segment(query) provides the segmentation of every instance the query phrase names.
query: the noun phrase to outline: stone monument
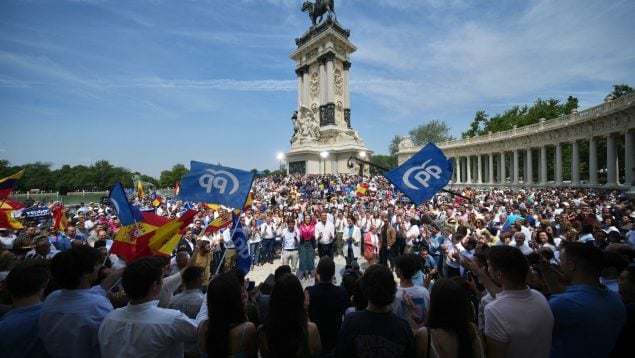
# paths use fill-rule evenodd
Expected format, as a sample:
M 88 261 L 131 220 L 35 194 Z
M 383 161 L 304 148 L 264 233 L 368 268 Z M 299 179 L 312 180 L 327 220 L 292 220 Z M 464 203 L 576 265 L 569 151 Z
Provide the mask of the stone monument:
M 326 174 L 359 173 L 360 168 L 368 175 L 368 166 L 360 166 L 357 162 L 353 168 L 348 168 L 347 163 L 350 156 L 367 157 L 371 154 L 358 134 L 351 126 L 351 117 L 349 85 L 350 54 L 357 49 L 349 40 L 350 31 L 342 27 L 335 18 L 333 0 L 318 0 L 314 3 L 305 2 L 302 9 L 309 12 L 309 16 L 314 24 L 301 37 L 296 39 L 297 48 L 290 56 L 296 63 L 296 72 L 298 83 L 298 106 L 291 119 L 294 131 L 290 141 L 292 147 L 286 154 L 288 174 Z M 325 13 L 326 17 L 317 23 L 316 18 Z

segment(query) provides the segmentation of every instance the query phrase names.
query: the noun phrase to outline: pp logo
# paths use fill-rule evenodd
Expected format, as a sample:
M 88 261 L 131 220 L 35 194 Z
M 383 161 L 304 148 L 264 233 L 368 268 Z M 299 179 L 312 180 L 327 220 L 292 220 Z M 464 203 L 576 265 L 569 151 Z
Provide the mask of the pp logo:
M 410 178 L 414 172 L 413 179 L 425 188 L 429 188 L 429 181 L 432 176 L 435 179 L 439 179 L 442 172 L 441 168 L 435 165 L 427 166 L 427 164 L 433 159 L 430 159 L 422 164 L 411 168 L 406 171 L 403 176 L 403 181 L 407 187 L 411 189 L 416 190 L 421 188 L 411 183 Z
M 208 174 L 205 174 L 200 177 L 198 181 L 200 186 L 204 188 L 208 194 L 212 192 L 213 189 L 217 189 L 220 194 L 226 194 L 230 195 L 236 192 L 239 188 L 239 182 L 235 175 L 229 172 L 222 170 L 216 171 L 211 169 L 207 169 Z M 229 183 L 231 186 L 231 190 L 227 193 Z

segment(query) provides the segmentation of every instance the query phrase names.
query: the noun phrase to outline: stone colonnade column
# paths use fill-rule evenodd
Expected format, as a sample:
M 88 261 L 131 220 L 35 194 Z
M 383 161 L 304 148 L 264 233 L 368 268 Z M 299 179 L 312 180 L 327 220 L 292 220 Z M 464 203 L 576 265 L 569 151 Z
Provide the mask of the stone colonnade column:
M 305 66 L 303 72 L 302 77 L 303 89 L 302 94 L 303 92 L 302 99 L 302 104 L 308 107 L 310 107 L 310 77 L 309 70 L 308 66 Z
M 571 172 L 572 170 L 571 176 L 571 180 L 572 184 L 579 184 L 580 182 L 579 163 L 580 160 L 579 155 L 579 144 L 577 141 L 573 141 L 572 144 L 572 155 Z
M 489 170 L 488 183 L 493 184 L 494 184 L 494 155 L 493 153 L 489 153 Z
M 624 162 L 625 168 L 625 184 L 630 185 L 635 179 L 635 175 L 634 171 L 635 167 L 634 137 L 635 132 L 632 130 L 627 130 L 625 134 L 624 146 L 625 148 L 625 158 Z
M 471 156 L 467 156 L 466 159 L 466 183 L 470 183 L 472 182 L 471 167 Z
M 589 184 L 594 185 L 598 185 L 598 181 L 597 146 L 597 140 L 594 138 L 590 138 L 589 143 Z
M 532 149 L 531 147 L 527 149 L 526 154 L 526 164 L 525 162 L 526 174 L 525 183 L 530 184 L 534 183 L 533 182 L 533 166 L 532 153 Z
M 456 183 L 459 184 L 461 183 L 461 163 L 460 156 L 458 156 L 455 158 L 456 162 Z
M 617 184 L 616 165 L 617 156 L 616 155 L 616 142 L 614 134 L 609 134 L 607 137 L 607 185 L 613 185 Z
M 541 154 L 540 161 L 540 184 L 542 185 L 546 185 L 547 181 L 547 150 L 546 146 L 542 145 L 540 149 L 541 149 L 540 156 Z
M 501 184 L 505 184 L 506 180 L 505 165 L 505 152 L 501 152 L 500 155 L 500 167 L 499 171 L 500 175 L 500 182 Z
M 554 172 L 555 170 L 554 180 L 555 184 L 562 184 L 563 180 L 562 165 L 562 145 L 558 142 L 555 147 L 555 159 Z
M 519 182 L 519 154 L 517 149 L 514 149 L 513 154 L 513 184 L 518 184 Z
M 480 153 L 477 158 L 477 181 L 479 184 L 483 183 L 482 172 L 482 156 Z

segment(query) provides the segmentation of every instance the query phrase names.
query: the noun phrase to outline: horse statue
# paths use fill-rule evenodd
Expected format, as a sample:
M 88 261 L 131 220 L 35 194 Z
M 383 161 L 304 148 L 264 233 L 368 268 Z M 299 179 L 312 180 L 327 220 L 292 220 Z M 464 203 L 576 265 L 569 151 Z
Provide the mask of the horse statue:
M 321 22 L 324 14 L 328 12 L 330 14 L 335 14 L 334 4 L 334 0 L 316 0 L 314 3 L 309 1 L 305 1 L 302 6 L 301 11 L 304 12 L 308 12 L 310 18 L 311 18 L 313 27 L 317 24 L 317 18 Z

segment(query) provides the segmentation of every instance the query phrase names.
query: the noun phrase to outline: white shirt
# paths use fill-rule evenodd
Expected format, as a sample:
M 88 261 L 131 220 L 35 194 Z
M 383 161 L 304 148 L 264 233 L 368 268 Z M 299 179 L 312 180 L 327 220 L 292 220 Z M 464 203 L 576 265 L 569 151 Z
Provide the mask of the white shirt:
M 12 235 L 4 236 L 0 236 L 0 243 L 1 241 L 3 245 L 4 243 L 5 248 L 9 250 L 13 249 L 13 242 L 15 241 L 16 237 L 15 235 L 11 234 Z
M 137 305 L 129 304 L 125 307 L 114 310 L 105 317 L 98 334 L 102 357 L 184 357 L 184 343 L 195 344 L 197 339 L 197 326 L 196 321 L 190 319 L 179 310 L 165 309 L 157 307 L 158 301 L 152 301 Z
M 327 220 L 325 224 L 320 220 L 315 226 L 315 237 L 318 238 L 320 244 L 328 244 L 332 242 L 335 236 L 335 228 L 333 223 Z M 320 234 L 322 234 L 321 236 L 320 238 Z
M 548 357 L 551 343 L 554 320 L 549 304 L 542 294 L 534 290 L 528 289 L 524 290 L 503 291 L 497 295 L 495 299 L 485 307 L 485 335 L 501 342 L 507 343 L 506 357 L 531 358 Z
M 234 243 L 231 236 L 231 229 L 227 228 L 223 231 L 222 237 L 226 249 L 234 249 L 235 247 Z
M 158 306 L 164 308 L 168 306 L 172 298 L 173 294 L 182 283 L 182 277 L 179 271 L 174 274 L 164 278 L 163 283 L 159 296 L 159 301 Z

